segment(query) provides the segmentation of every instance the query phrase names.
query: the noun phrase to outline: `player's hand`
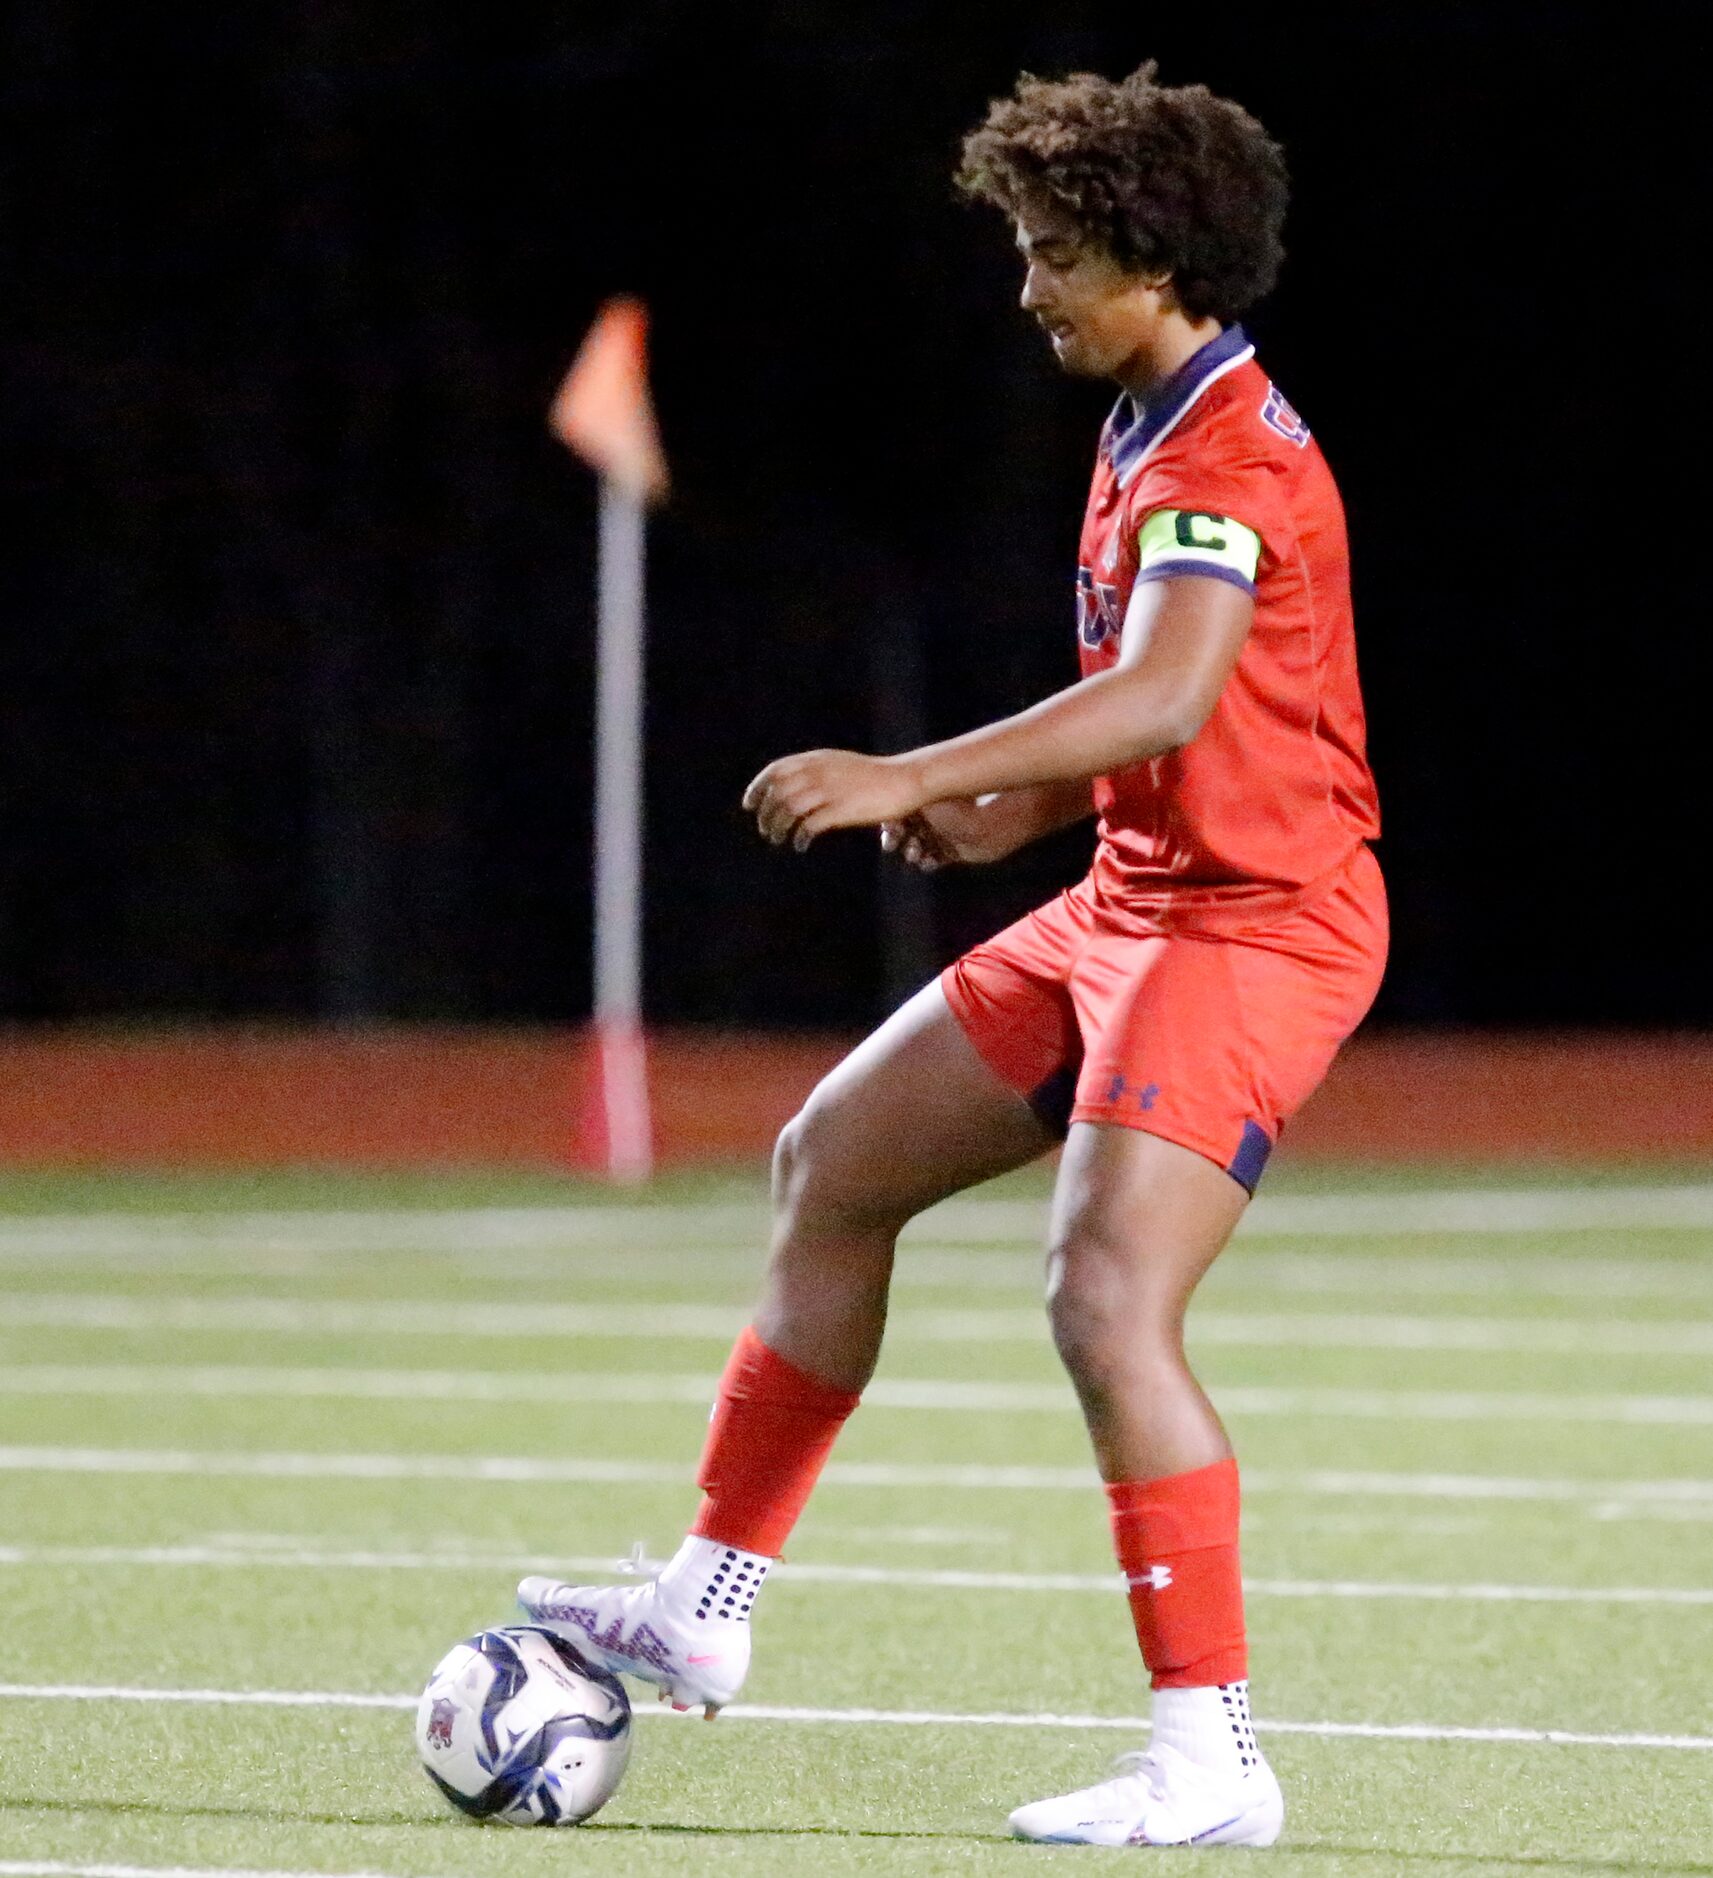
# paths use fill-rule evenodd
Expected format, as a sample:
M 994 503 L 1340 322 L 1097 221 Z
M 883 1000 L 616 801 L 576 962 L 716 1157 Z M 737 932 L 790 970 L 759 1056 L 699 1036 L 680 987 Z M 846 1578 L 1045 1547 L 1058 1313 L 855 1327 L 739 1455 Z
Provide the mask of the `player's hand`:
M 922 807 L 921 786 L 908 758 L 870 756 L 844 750 L 817 750 L 780 758 L 763 769 L 751 782 L 743 795 L 743 807 L 756 815 L 759 833 L 775 846 L 788 841 L 801 853 L 818 835 L 838 828 L 868 826 L 903 820 Z
M 923 813 L 919 812 L 901 820 L 887 821 L 880 824 L 880 841 L 883 852 L 897 853 L 904 862 L 922 872 L 929 873 L 959 857 L 940 842 Z
M 909 817 L 881 824 L 880 838 L 883 851 L 896 854 L 907 864 L 926 874 L 948 864 L 980 865 L 1005 858 L 1019 844 L 1013 831 L 1004 825 L 1004 818 L 992 813 L 995 798 L 933 802 Z

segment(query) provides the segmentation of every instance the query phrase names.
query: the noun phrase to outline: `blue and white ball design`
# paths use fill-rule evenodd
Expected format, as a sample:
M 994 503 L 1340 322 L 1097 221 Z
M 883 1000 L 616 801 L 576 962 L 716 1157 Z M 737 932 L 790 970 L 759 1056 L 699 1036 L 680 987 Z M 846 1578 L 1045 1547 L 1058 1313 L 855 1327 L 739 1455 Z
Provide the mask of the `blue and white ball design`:
M 453 1805 L 473 1817 L 515 1825 L 575 1825 L 592 1816 L 616 1791 L 629 1759 L 631 1710 L 618 1679 L 587 1663 L 568 1643 L 543 1628 L 519 1625 L 486 1630 L 454 1647 L 433 1671 L 419 1703 L 416 1718 L 416 1744 L 428 1775 Z

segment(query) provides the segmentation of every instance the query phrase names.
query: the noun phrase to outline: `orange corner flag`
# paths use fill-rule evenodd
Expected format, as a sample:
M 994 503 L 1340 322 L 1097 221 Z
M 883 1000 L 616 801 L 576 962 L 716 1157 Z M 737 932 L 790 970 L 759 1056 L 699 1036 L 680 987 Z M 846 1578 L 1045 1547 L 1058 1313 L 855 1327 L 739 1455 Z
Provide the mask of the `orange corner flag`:
M 636 497 L 658 501 L 667 492 L 668 474 L 657 431 L 648 386 L 646 349 L 647 313 L 636 299 L 618 298 L 604 304 L 556 395 L 549 414 L 549 426 L 564 444 Z

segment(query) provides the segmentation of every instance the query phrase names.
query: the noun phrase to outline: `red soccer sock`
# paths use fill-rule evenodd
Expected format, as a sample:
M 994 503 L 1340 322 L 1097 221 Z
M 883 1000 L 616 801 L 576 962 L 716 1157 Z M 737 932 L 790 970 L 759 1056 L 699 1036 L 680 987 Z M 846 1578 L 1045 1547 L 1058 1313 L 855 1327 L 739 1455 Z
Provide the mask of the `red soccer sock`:
M 697 1477 L 705 1495 L 691 1534 L 767 1557 L 778 1557 L 806 1503 L 842 1425 L 859 1400 L 859 1393 L 837 1389 L 788 1362 L 764 1344 L 750 1327 L 739 1336 L 722 1377 L 717 1402 Z
M 1115 1550 L 1125 1577 L 1138 1640 L 1155 1688 L 1203 1687 L 1240 1681 L 1248 1674 L 1239 1551 L 1239 1482 L 1236 1461 L 1230 1458 L 1206 1467 L 1150 1481 L 1110 1483 L 1107 1488 Z

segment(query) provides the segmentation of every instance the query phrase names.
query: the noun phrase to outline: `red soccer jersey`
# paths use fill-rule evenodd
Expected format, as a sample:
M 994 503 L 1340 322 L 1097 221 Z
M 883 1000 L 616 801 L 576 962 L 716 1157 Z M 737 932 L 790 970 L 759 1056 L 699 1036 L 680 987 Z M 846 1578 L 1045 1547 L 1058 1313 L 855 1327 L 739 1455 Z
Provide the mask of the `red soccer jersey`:
M 1254 594 L 1254 624 L 1207 724 L 1184 748 L 1094 781 L 1101 830 L 1092 879 L 1104 902 L 1152 918 L 1172 912 L 1254 918 L 1309 897 L 1379 826 L 1377 797 L 1366 759 L 1364 710 L 1358 684 L 1343 508 L 1333 478 L 1306 426 L 1270 383 L 1241 327 L 1229 328 L 1195 354 L 1139 407 L 1126 395 L 1104 428 L 1081 538 L 1078 578 L 1079 653 L 1085 677 L 1115 665 L 1126 612 L 1135 582 L 1195 573 L 1230 580 Z M 1251 579 L 1240 556 L 1216 555 L 1224 519 L 1243 524 L 1261 543 Z

